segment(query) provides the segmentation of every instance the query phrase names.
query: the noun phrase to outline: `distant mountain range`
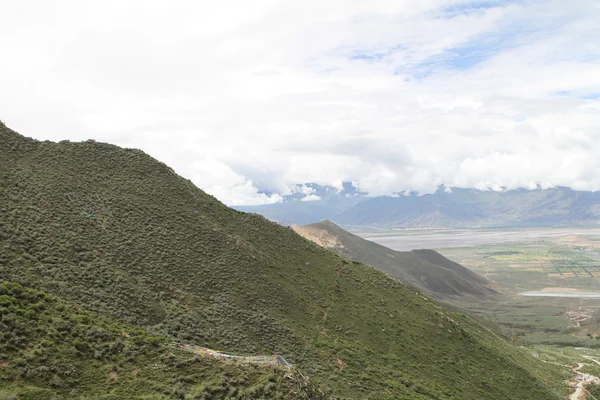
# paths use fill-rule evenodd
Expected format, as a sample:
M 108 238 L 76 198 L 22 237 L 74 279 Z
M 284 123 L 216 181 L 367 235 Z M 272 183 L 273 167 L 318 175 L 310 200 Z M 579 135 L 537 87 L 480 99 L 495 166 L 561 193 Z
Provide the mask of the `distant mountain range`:
M 302 226 L 294 226 L 293 229 L 302 236 L 346 258 L 358 261 L 376 268 L 436 298 L 443 299 L 452 296 L 468 296 L 483 297 L 498 293 L 490 288 L 491 282 L 465 267 L 446 258 L 433 250 L 415 250 L 408 252 L 399 252 L 352 234 L 329 221 Z
M 324 219 L 328 219 L 342 226 L 417 227 L 427 228 L 446 227 L 460 228 L 475 227 L 535 227 L 581 225 L 600 225 L 600 192 L 589 192 L 577 191 L 564 187 L 531 190 L 523 189 L 499 191 L 484 191 L 472 189 L 441 187 L 434 193 L 419 196 L 415 194 L 377 197 L 369 197 L 347 184 L 342 191 L 337 192 L 334 188 L 318 187 L 318 193 L 325 191 L 327 195 L 318 200 L 308 202 L 289 196 L 285 197 L 283 202 L 277 204 L 237 208 L 244 211 L 260 213 L 270 219 L 286 225 L 314 223 Z
M 346 181 L 341 189 L 331 186 L 326 186 L 310 183 L 295 186 L 293 193 L 284 197 L 282 202 L 268 205 L 250 206 L 237 206 L 232 208 L 242 211 L 261 214 L 270 219 L 284 225 L 304 225 L 329 219 L 367 199 L 364 192 L 361 192 L 350 183 Z

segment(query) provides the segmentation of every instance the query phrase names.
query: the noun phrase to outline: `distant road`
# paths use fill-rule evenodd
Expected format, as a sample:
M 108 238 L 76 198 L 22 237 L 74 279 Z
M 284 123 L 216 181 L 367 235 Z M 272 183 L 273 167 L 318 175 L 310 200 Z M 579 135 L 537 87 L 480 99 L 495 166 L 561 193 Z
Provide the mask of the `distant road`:
M 600 239 L 600 228 L 588 228 L 575 227 L 571 228 L 530 228 L 498 230 L 459 230 L 436 232 L 410 231 L 401 231 L 387 235 L 376 235 L 366 232 L 356 233 L 358 235 L 392 249 L 400 251 L 408 251 L 416 249 L 434 249 L 456 247 L 468 247 L 509 242 L 543 241 L 562 236 L 575 234 L 585 236 L 593 240 Z

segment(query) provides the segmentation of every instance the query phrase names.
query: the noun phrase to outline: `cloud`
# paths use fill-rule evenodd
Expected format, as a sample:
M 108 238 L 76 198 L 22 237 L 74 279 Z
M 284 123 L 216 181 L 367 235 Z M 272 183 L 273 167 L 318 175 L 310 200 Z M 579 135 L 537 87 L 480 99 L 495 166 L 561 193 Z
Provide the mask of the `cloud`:
M 247 205 L 270 204 L 280 202 L 283 198 L 278 194 L 273 194 L 269 195 L 259 192 L 252 182 L 243 176 L 238 174 L 225 164 L 221 162 L 210 159 L 202 162 L 194 162 L 193 167 L 195 174 L 191 179 L 202 187 L 210 194 L 231 205 Z
M 0 40 L 4 62 L 0 64 L 0 119 L 21 133 L 41 139 L 101 140 L 145 150 L 229 205 L 275 203 L 299 184 L 310 182 L 339 186 L 349 180 L 371 195 L 411 192 L 430 193 L 443 183 L 448 187 L 508 188 L 563 185 L 583 190 L 600 190 L 600 30 L 600 13 L 595 0 L 534 2 L 449 0 L 282 2 L 276 0 L 208 2 L 110 1 L 100 2 L 30 0 L 1 3 Z
M 301 201 L 307 202 L 310 201 L 316 201 L 321 200 L 321 197 L 317 196 L 319 195 L 312 194 L 302 198 Z
M 302 201 L 316 201 L 321 200 L 320 196 L 316 194 L 316 189 L 312 187 L 305 185 L 297 185 L 291 188 L 291 193 L 300 193 L 304 195 L 305 196 L 299 199 Z

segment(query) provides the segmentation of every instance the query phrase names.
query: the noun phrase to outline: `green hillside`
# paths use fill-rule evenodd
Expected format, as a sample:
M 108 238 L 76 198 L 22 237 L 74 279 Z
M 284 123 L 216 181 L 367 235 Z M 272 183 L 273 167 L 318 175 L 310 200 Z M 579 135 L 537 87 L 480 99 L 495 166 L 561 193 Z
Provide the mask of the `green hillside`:
M 352 234 L 329 221 L 322 222 L 293 228 L 301 235 L 322 245 L 343 257 L 361 262 L 374 267 L 400 280 L 404 283 L 417 287 L 427 294 L 439 298 L 446 298 L 450 296 L 468 296 L 483 297 L 498 293 L 488 287 L 491 283 L 485 278 L 431 250 L 414 250 L 410 252 L 399 252 Z
M 332 397 L 362 399 L 552 399 L 561 388 L 562 372 L 549 364 L 542 364 L 466 316 L 446 310 L 413 289 L 372 268 L 345 259 L 260 216 L 231 210 L 143 152 L 100 143 L 41 142 L 25 138 L 0 124 L 0 281 L 20 283 L 28 294 L 0 293 L 1 315 L 3 346 L 0 352 L 0 394 L 30 393 L 22 398 L 81 397 L 93 393 L 93 398 L 173 398 L 174 389 L 181 398 L 273 398 L 275 392 L 284 398 L 294 398 L 279 370 L 256 370 L 213 360 L 189 364 L 160 361 L 172 353 L 169 343 L 178 342 L 205 346 L 227 352 L 283 355 Z M 125 372 L 125 379 L 110 379 L 114 369 Z M 135 391 L 136 385 L 152 381 L 151 389 Z M 166 365 L 164 372 L 151 374 L 154 364 Z M 47 363 L 36 353 L 48 349 Z M 53 374 L 31 371 L 46 366 Z M 136 368 L 144 373 L 136 375 L 126 372 Z M 48 295 L 52 300 L 48 306 L 42 302 Z
M 143 329 L 114 321 L 83 311 L 77 306 L 64 304 L 40 291 L 22 287 L 18 284 L 3 282 L 0 286 L 0 336 L 0 398 L 62 399 L 67 398 L 98 398 L 101 393 L 105 399 L 151 398 L 206 398 L 291 399 L 322 398 L 300 377 L 296 379 L 283 369 L 272 369 L 249 365 L 240 365 L 194 357 L 169 345 L 166 338 L 147 334 Z

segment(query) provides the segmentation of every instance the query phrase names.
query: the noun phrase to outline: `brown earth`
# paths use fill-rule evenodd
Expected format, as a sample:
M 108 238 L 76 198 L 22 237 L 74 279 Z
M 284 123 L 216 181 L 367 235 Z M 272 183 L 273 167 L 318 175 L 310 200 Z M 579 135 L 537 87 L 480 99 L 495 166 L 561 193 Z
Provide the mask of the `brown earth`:
M 578 292 L 578 289 L 565 287 L 547 287 L 540 290 L 542 292 L 548 292 L 565 293 Z
M 596 247 L 600 247 L 600 243 L 591 241 L 586 236 L 580 235 L 572 234 L 574 235 L 568 235 L 560 237 L 554 239 L 553 242 L 562 245 L 570 246 L 587 247 L 593 248 Z
M 325 248 L 342 248 L 344 247 L 338 237 L 324 229 L 320 229 L 315 227 L 307 226 L 296 226 L 291 227 L 294 231 L 303 237 L 314 242 L 319 245 Z

